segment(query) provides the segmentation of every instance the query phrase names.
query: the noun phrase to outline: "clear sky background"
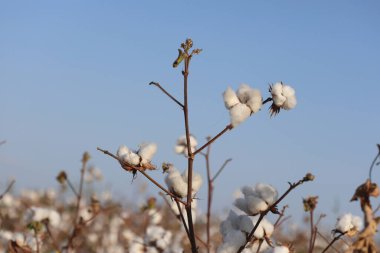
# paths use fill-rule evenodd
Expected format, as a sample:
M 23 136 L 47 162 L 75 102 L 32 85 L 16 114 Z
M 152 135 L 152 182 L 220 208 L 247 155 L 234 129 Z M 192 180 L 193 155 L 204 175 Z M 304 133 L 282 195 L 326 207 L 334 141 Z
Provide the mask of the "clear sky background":
M 0 140 L 7 139 L 7 144 L 0 146 L 0 187 L 5 187 L 8 178 L 15 177 L 17 189 L 29 187 L 36 188 L 56 186 L 55 176 L 62 168 L 78 181 L 81 155 L 86 150 L 92 154 L 92 164 L 101 168 L 105 176 L 104 187 L 109 187 L 119 196 L 135 192 L 137 185 L 145 180 L 141 177 L 131 185 L 131 175 L 122 171 L 114 160 L 96 151 L 97 146 L 115 151 L 121 143 L 133 147 L 144 141 L 154 141 L 160 146 L 154 161 L 158 166 L 165 161 L 174 163 L 183 170 L 187 160 L 174 154 L 173 148 L 177 137 L 184 133 L 183 112 L 156 88 L 148 85 L 149 81 L 158 81 L 171 93 L 182 100 L 182 71 L 171 67 L 180 43 L 189 37 L 204 51 L 192 60 L 189 82 L 191 131 L 202 144 L 204 137 L 218 133 L 229 121 L 228 111 L 224 107 L 222 94 L 228 85 L 236 89 L 243 82 L 261 90 L 266 98 L 269 83 L 282 81 L 296 88 L 298 104 L 294 110 L 281 112 L 276 118 L 270 118 L 266 107 L 243 124 L 227 134 L 212 146 L 212 165 L 215 172 L 227 157 L 233 160 L 216 182 L 215 209 L 221 211 L 232 206 L 234 191 L 244 185 L 265 182 L 272 184 L 282 192 L 287 189 L 287 181 L 297 181 L 309 170 L 317 176 L 315 182 L 302 186 L 289 196 L 286 202 L 290 204 L 289 213 L 299 218 L 302 214 L 302 196 L 320 195 L 318 211 L 327 213 L 332 221 L 339 214 L 349 211 L 359 214 L 358 203 L 348 203 L 357 185 L 367 179 L 369 166 L 377 151 L 376 144 L 380 142 L 379 130 L 380 86 L 379 82 L 380 60 L 380 5 L 378 1 L 95 1 L 1 1 L 0 6 Z M 196 171 L 205 174 L 204 161 L 200 156 L 196 161 Z M 200 192 L 201 206 L 205 207 L 206 187 Z M 376 168 L 372 177 L 378 182 L 380 178 L 380 168 Z M 161 182 L 164 176 L 158 171 L 150 173 Z M 156 195 L 157 189 L 149 187 L 150 194 Z

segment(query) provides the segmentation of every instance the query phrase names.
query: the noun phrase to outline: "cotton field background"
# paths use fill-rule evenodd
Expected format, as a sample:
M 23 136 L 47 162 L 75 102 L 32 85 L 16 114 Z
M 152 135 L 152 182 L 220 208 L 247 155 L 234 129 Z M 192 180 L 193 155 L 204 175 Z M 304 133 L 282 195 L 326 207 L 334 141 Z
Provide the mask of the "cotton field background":
M 0 2 L 0 252 L 241 252 L 378 252 L 379 166 L 379 95 L 378 75 L 380 6 L 377 2 L 323 1 L 316 3 L 292 2 L 164 2 L 41 1 L 37 2 Z

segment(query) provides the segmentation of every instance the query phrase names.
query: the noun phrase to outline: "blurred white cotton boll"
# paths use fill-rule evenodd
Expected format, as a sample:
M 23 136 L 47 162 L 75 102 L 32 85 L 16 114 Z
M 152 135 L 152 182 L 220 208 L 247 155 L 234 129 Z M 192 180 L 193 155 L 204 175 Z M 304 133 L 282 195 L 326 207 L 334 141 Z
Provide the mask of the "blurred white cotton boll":
M 251 112 L 251 110 L 247 105 L 239 103 L 230 109 L 230 118 L 232 126 L 235 127 L 242 123 L 243 122 L 250 116 Z
M 273 95 L 272 99 L 273 99 L 274 104 L 279 107 L 280 107 L 285 103 L 286 99 L 286 97 L 282 95 Z
M 122 145 L 118 148 L 117 152 L 117 156 L 120 158 L 121 158 L 125 155 L 128 154 L 129 150 L 129 148 L 127 146 L 123 145 Z
M 201 175 L 193 171 L 192 179 L 192 190 L 197 193 L 201 186 L 203 181 Z M 184 181 L 187 182 L 188 180 L 188 170 L 186 169 L 182 175 Z
M 25 213 L 25 218 L 28 224 L 29 223 L 33 221 L 41 221 L 45 219 L 49 219 L 49 223 L 53 226 L 56 227 L 60 224 L 61 218 L 58 212 L 54 210 L 46 208 L 34 207 L 29 208 Z
M 240 103 L 238 98 L 235 92 L 235 91 L 232 90 L 231 87 L 228 87 L 224 93 L 223 94 L 223 95 L 225 106 L 228 109 L 230 109 L 237 104 Z
M 142 164 L 148 163 L 150 162 L 157 151 L 157 145 L 154 143 L 145 143 L 140 145 L 140 150 L 139 148 L 138 154 L 142 159 Z
M 246 84 L 241 84 L 238 89 L 237 92 L 237 96 L 240 102 L 245 104 L 253 95 L 252 92 L 253 91 L 251 87 Z
M 295 94 L 295 90 L 291 87 L 288 85 L 283 85 L 282 90 L 282 95 L 288 98 L 294 96 Z
M 187 141 L 186 135 L 183 135 L 177 139 L 177 142 L 175 148 L 175 152 L 178 154 L 182 154 L 186 156 L 186 158 L 188 154 Z M 192 152 L 194 152 L 196 147 L 198 144 L 197 139 L 192 135 L 189 136 L 190 142 L 190 148 Z
M 234 204 L 237 208 L 244 212 L 248 214 L 249 213 L 251 212 L 248 209 L 248 204 L 246 199 L 244 198 L 237 198 L 236 200 L 235 198 Z
M 173 168 L 175 167 L 173 165 L 171 169 L 170 167 L 168 174 L 165 179 L 165 183 L 166 183 L 169 189 L 169 190 L 173 191 L 176 195 L 182 198 L 186 196 L 187 196 L 187 182 L 184 181 L 182 176 L 177 169 Z
M 255 189 L 258 194 L 264 201 L 270 205 L 272 205 L 276 200 L 277 202 L 278 194 L 278 193 L 276 189 L 272 186 L 268 184 L 258 183 L 255 187 Z
M 362 229 L 363 225 L 362 220 L 360 217 L 352 215 L 353 214 L 348 213 L 339 217 L 337 222 L 336 225 L 336 230 L 337 230 L 343 233 L 348 233 L 349 236 L 351 236 L 355 234 Z
M 262 98 L 261 93 L 260 91 L 256 89 L 252 89 L 251 93 L 251 97 L 249 99 L 246 103 L 249 108 L 251 109 L 252 113 L 255 113 L 259 111 L 262 106 Z
M 262 199 L 258 197 L 250 195 L 249 197 L 248 195 L 246 199 L 247 203 L 247 209 L 249 210 L 250 214 L 255 215 L 261 212 L 266 210 L 268 208 L 268 204 Z
M 296 104 L 297 106 L 297 101 L 295 96 L 290 96 L 292 97 L 288 97 L 284 103 L 283 102 L 283 106 L 282 104 L 283 109 L 287 110 L 291 110 L 291 109 L 295 108 Z
M 129 151 L 127 154 L 122 157 L 122 161 L 126 162 L 127 163 L 135 166 L 139 165 L 140 161 L 140 156 L 133 152 L 134 151 Z
M 274 96 L 278 95 L 282 95 L 283 88 L 283 84 L 280 82 L 279 82 L 275 83 L 275 84 L 271 86 L 271 94 Z
M 288 247 L 284 246 L 276 246 L 278 247 L 274 247 L 271 252 L 272 253 L 288 253 L 290 252 Z

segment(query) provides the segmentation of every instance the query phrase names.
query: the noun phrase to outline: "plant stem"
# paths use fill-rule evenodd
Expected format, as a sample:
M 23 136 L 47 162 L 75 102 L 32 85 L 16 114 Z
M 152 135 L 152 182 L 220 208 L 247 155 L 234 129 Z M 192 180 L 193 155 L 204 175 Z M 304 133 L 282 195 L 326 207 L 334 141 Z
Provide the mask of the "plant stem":
M 66 180 L 69 186 L 69 187 L 73 192 L 78 199 L 79 195 L 75 189 L 73 185 L 69 179 L 68 177 Z
M 228 163 L 232 161 L 232 159 L 230 158 L 226 160 L 217 172 L 212 179 L 212 182 L 214 182 L 216 178 L 217 178 L 224 169 Z
M 221 132 L 220 132 L 214 137 L 211 139 L 201 147 L 194 152 L 193 154 L 194 156 L 200 152 L 205 148 L 216 140 L 229 130 L 231 130 L 233 128 L 232 124 L 227 125 Z
M 0 201 L 4 196 L 4 195 L 8 193 L 11 189 L 13 186 L 15 182 L 14 178 L 9 184 L 7 188 L 5 190 L 0 196 Z
M 184 105 L 175 98 L 162 87 L 159 83 L 155 82 L 154 83 L 153 81 L 149 83 L 149 85 L 153 85 L 157 87 L 163 92 L 171 99 L 176 103 L 183 109 L 184 107 Z
M 334 237 L 333 239 L 328 245 L 322 252 L 323 253 L 327 251 L 336 241 L 340 239 L 340 237 L 341 237 L 346 233 L 340 233 L 339 235 Z
M 189 241 L 190 239 L 192 253 L 197 253 L 197 249 L 193 222 L 191 209 L 192 199 L 192 181 L 193 167 L 194 155 L 192 154 L 191 147 L 190 133 L 189 124 L 188 101 L 188 84 L 189 66 L 191 58 L 191 55 L 188 55 L 184 62 L 185 67 L 183 71 L 184 83 L 184 116 L 186 136 L 187 143 L 188 159 L 188 179 L 187 202 L 186 209 L 188 221 L 189 235 Z
M 372 178 L 372 171 L 375 164 L 377 160 L 380 156 L 380 149 L 378 153 L 379 154 L 377 154 L 372 163 L 370 167 L 369 174 L 369 179 L 372 183 L 371 176 Z
M 210 156 L 211 145 L 209 145 L 207 149 L 207 151 L 205 155 L 206 165 L 207 174 L 208 188 L 208 195 L 207 214 L 206 228 L 207 238 L 207 252 L 210 253 L 210 246 L 211 248 L 210 241 L 210 226 L 211 212 L 211 208 L 213 195 L 213 191 L 214 187 L 213 184 L 213 180 L 211 179 Z M 206 139 L 209 141 L 210 140 L 210 136 Z
M 314 211 L 312 208 L 310 211 L 310 228 L 311 232 L 310 233 L 309 248 L 308 253 L 312 253 L 313 251 L 313 247 L 314 231 L 314 224 L 313 217 Z

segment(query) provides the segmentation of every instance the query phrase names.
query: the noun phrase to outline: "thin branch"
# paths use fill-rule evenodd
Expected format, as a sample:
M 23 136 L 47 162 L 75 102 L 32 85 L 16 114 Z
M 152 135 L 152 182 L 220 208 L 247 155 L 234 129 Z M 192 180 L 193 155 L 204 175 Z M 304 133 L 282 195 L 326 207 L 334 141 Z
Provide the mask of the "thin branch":
M 171 196 L 173 198 L 177 200 L 184 205 L 186 205 L 186 203 L 180 199 L 175 195 L 166 189 L 160 184 L 146 173 L 141 169 L 141 167 L 127 165 L 130 167 L 141 173 L 143 175 L 150 181 L 167 194 Z M 120 161 L 118 157 L 107 150 L 102 149 L 98 147 L 96 149 L 107 155 L 113 158 L 119 162 L 121 164 L 124 162 Z M 124 170 L 123 166 L 122 167 Z M 128 172 L 130 172 L 129 170 Z
M 40 253 L 40 247 L 38 237 L 38 233 L 36 229 L 34 229 L 35 238 L 36 244 L 36 253 Z
M 287 205 L 283 206 L 283 207 L 279 215 L 279 216 L 275 222 L 273 226 L 275 229 L 278 227 L 280 222 L 282 218 L 285 214 L 285 211 L 287 207 L 288 209 L 288 205 Z
M 187 236 L 190 237 L 189 230 L 183 215 L 183 213 L 178 201 L 174 200 L 176 203 L 180 217 L 181 220 L 185 229 Z
M 323 253 L 327 251 L 332 245 L 344 235 L 346 234 L 344 233 L 339 233 L 339 235 L 335 236 L 333 239 L 328 245 L 322 252 Z
M 7 188 L 5 190 L 0 196 L 0 201 L 4 196 L 4 195 L 8 193 L 11 189 L 13 186 L 15 182 L 14 178 L 9 184 Z
M 183 109 L 184 107 L 184 105 L 175 98 L 163 88 L 162 87 L 159 83 L 155 82 L 154 83 L 153 81 L 149 83 L 149 85 L 153 85 L 157 87 L 163 92 L 176 103 Z
M 271 97 L 268 97 L 267 99 L 262 102 L 262 106 L 263 105 L 273 100 Z
M 232 161 L 232 159 L 230 158 L 226 160 L 217 172 L 212 179 L 213 183 L 214 182 L 216 178 L 217 178 L 224 169 L 228 163 Z
M 380 146 L 379 149 L 378 153 L 374 159 L 370 167 L 369 174 L 369 179 L 372 183 L 371 176 L 372 178 L 372 171 L 375 164 L 377 160 L 380 156 Z
M 312 253 L 313 251 L 313 243 L 315 227 L 314 226 L 314 210 L 312 207 L 310 210 L 310 235 L 309 246 L 308 253 Z
M 318 231 L 317 230 L 317 234 L 326 242 L 329 243 L 329 241 L 323 234 Z M 335 251 L 335 252 L 340 253 L 339 250 L 338 250 L 333 246 L 330 247 Z
M 52 242 L 52 244 L 54 248 L 54 250 L 58 253 L 60 253 L 61 252 L 57 243 L 57 242 L 52 234 L 51 230 L 50 229 L 49 222 L 48 220 L 44 222 L 42 222 L 44 225 L 48 235 Z
M 79 195 L 76 190 L 75 188 L 69 179 L 70 178 L 66 178 L 66 180 L 68 184 L 70 189 L 72 190 L 76 197 L 77 199 L 79 196 Z
M 313 180 L 314 176 L 308 173 L 304 178 L 300 180 L 296 183 L 290 183 L 289 181 L 289 187 L 287 191 L 275 202 L 264 211 L 260 213 L 259 217 L 254 227 L 250 233 L 249 234 L 245 243 L 238 249 L 237 253 L 241 253 L 249 242 L 251 241 L 253 237 L 255 232 L 263 219 L 270 211 L 276 210 L 276 206 L 294 189 L 305 182 Z
M 214 190 L 213 181 L 211 178 L 210 158 L 210 154 L 211 146 L 210 144 L 207 149 L 206 154 L 204 155 L 206 163 L 207 176 L 208 186 L 208 195 L 207 214 L 206 226 L 207 244 L 207 252 L 210 253 L 210 228 L 211 212 L 211 208 L 213 196 L 213 188 Z M 211 137 L 207 137 L 207 141 L 209 141 Z
M 221 132 L 220 132 L 214 137 L 211 139 L 201 147 L 194 152 L 193 154 L 194 156 L 200 152 L 205 148 L 216 140 L 229 130 L 231 130 L 233 128 L 232 124 L 227 125 Z

